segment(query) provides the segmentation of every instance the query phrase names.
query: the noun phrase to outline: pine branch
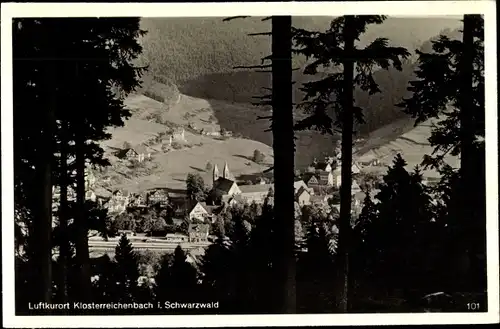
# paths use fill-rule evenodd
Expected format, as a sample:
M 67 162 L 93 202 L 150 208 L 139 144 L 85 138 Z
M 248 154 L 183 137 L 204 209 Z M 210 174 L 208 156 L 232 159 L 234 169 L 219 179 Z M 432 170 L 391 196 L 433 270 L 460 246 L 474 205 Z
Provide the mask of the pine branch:
M 274 166 L 273 166 L 269 168 L 264 170 L 263 173 L 267 173 L 272 171 L 273 169 L 274 171 Z
M 268 106 L 272 105 L 272 102 L 270 101 L 264 101 L 260 102 L 252 102 L 251 104 L 255 106 Z
M 270 64 L 266 64 L 268 65 L 263 65 L 245 66 L 236 66 L 232 68 L 234 69 L 257 69 L 272 68 L 272 65 Z
M 258 33 L 252 33 L 246 34 L 249 36 L 271 36 L 272 34 L 272 32 L 260 32 Z
M 268 94 L 269 95 L 256 96 L 252 96 L 253 99 L 260 99 L 262 100 L 271 99 L 272 95 Z
M 260 21 L 266 21 L 271 19 L 272 17 L 273 16 L 269 16 L 264 18 Z
M 233 21 L 231 20 L 238 19 L 247 18 L 251 16 L 234 16 L 232 17 L 225 18 L 224 17 L 223 22 Z

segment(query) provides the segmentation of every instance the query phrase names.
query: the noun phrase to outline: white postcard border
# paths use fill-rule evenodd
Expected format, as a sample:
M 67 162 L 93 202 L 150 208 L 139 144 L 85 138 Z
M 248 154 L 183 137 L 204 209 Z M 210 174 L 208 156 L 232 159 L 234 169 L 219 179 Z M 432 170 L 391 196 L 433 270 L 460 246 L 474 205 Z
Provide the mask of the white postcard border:
M 3 3 L 1 10 L 1 64 L 1 121 L 2 194 L 3 324 L 6 327 L 100 327 L 107 325 L 114 327 L 126 327 L 132 325 L 139 327 L 182 327 L 275 326 L 350 325 L 429 324 L 451 324 L 494 323 L 499 321 L 498 193 L 497 121 L 496 52 L 496 9 L 494 1 L 392 1 L 388 2 L 337 2 L 237 3 L 172 3 L 168 4 L 124 3 Z M 486 146 L 487 208 L 488 313 L 361 314 L 299 315 L 237 315 L 141 316 L 139 320 L 134 316 L 14 316 L 14 244 L 13 176 L 14 172 L 13 163 L 12 65 L 6 63 L 12 63 L 12 27 L 10 23 L 13 17 L 64 17 L 105 16 L 166 17 L 170 16 L 185 17 L 224 17 L 244 15 L 255 16 L 284 15 L 311 16 L 380 14 L 398 16 L 424 17 L 461 15 L 466 14 L 483 14 L 485 19 Z

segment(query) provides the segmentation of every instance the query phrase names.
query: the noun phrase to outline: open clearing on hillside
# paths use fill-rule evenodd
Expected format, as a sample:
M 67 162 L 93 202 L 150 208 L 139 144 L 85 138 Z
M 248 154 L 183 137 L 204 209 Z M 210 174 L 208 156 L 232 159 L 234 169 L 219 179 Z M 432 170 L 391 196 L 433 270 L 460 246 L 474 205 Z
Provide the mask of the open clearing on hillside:
M 125 100 L 125 105 L 134 113 L 134 117 L 143 120 L 147 120 L 154 116 L 160 117 L 162 122 L 169 122 L 181 126 L 186 126 L 191 123 L 195 125 L 198 129 L 204 129 L 208 131 L 220 131 L 220 127 L 214 115 L 209 102 L 205 100 L 184 95 L 179 93 L 178 99 L 175 103 L 169 106 L 141 94 L 133 94 Z
M 272 133 L 266 130 L 270 124 L 268 120 L 258 120 L 258 116 L 267 116 L 268 112 L 259 107 L 244 103 L 234 103 L 218 100 L 207 100 L 180 94 L 177 102 L 170 106 L 140 94 L 132 94 L 125 100 L 125 104 L 131 111 L 134 118 L 144 120 L 157 116 L 161 117 L 161 122 L 166 122 L 182 126 L 186 126 L 190 123 L 195 125 L 197 129 L 204 129 L 208 131 L 218 131 L 222 128 L 249 139 L 272 146 Z M 327 135 L 323 135 L 316 131 L 297 132 L 295 164 L 298 168 L 307 167 L 315 157 L 320 157 L 322 152 L 334 150 L 334 137 Z M 151 121 L 151 127 L 164 127 Z
M 217 164 L 221 171 L 226 161 L 230 169 L 234 176 L 257 174 L 268 168 L 273 161 L 272 154 L 272 150 L 266 145 L 255 141 L 244 139 L 229 139 L 224 141 L 214 140 L 207 141 L 200 146 L 194 146 L 191 148 L 171 151 L 167 153 L 158 153 L 153 156 L 152 162 L 158 165 L 149 175 L 134 177 L 130 179 L 123 178 L 121 183 L 116 184 L 114 188 L 126 189 L 132 192 L 141 191 L 153 188 L 161 187 L 176 190 L 181 190 L 185 189 L 185 180 L 188 173 L 199 173 L 204 179 L 207 185 L 211 185 L 212 175 L 212 171 L 204 169 L 208 161 L 213 165 Z M 255 149 L 260 150 L 266 157 L 264 164 L 257 164 L 252 161 L 251 158 Z
M 151 145 L 149 149 L 152 155 L 152 161 L 145 163 L 144 168 L 133 170 L 113 156 L 109 156 L 113 165 L 107 176 L 112 176 L 110 187 L 124 189 L 136 192 L 157 187 L 164 187 L 174 190 L 184 190 L 187 173 L 199 173 L 204 179 L 206 184 L 211 185 L 212 172 L 205 170 L 207 163 L 217 164 L 221 170 L 226 161 L 235 176 L 258 174 L 272 165 L 271 134 L 263 131 L 268 127 L 268 122 L 254 120 L 264 111 L 252 105 L 200 99 L 180 94 L 177 102 L 170 106 L 140 94 L 135 94 L 126 99 L 125 103 L 132 113 L 132 117 L 126 122 L 124 127 L 110 129 L 112 140 L 103 143 L 108 152 L 122 147 L 125 142 L 135 145 L 154 140 L 158 134 L 169 130 L 168 125 L 186 126 L 190 123 L 209 131 L 218 131 L 222 125 L 253 139 L 233 138 L 219 140 L 185 131 L 185 136 L 188 144 L 185 148 L 162 153 L 160 144 Z M 412 122 L 405 119 L 397 121 L 373 132 L 357 150 L 355 157 L 357 161 L 367 161 L 377 158 L 389 166 L 396 154 L 401 153 L 407 162 L 410 170 L 416 165 L 420 164 L 424 155 L 432 153 L 432 148 L 427 141 L 430 134 L 430 123 L 425 123 L 414 128 Z M 308 131 L 299 133 L 296 159 L 302 159 L 302 163 L 296 161 L 297 168 L 308 164 L 310 154 L 319 154 L 323 145 L 328 145 L 332 137 L 314 132 Z M 266 155 L 264 164 L 255 164 L 251 159 L 255 149 Z M 368 169 L 383 173 L 388 168 L 385 166 Z M 457 159 L 450 157 L 447 161 L 453 166 L 458 164 Z M 435 171 L 424 171 L 426 177 L 437 176 Z M 151 118 L 159 115 L 163 124 L 155 122 Z M 317 138 L 324 138 L 321 143 L 317 143 Z M 252 140 L 258 138 L 264 139 L 260 141 Z M 227 122 L 222 123 L 219 118 Z
M 167 127 L 163 125 L 139 119 L 133 116 L 126 120 L 123 127 L 108 128 L 107 132 L 112 134 L 112 139 L 102 142 L 104 147 L 121 148 L 126 141 L 133 146 L 144 143 L 150 139 L 154 138 L 161 132 L 166 132 Z
M 265 144 L 252 140 L 240 138 L 231 138 L 224 140 L 219 140 L 185 131 L 186 146 L 178 150 L 172 150 L 166 153 L 161 151 L 161 144 L 153 144 L 148 148 L 152 156 L 151 161 L 145 162 L 143 168 L 134 169 L 128 168 L 125 162 L 112 155 L 113 151 L 122 147 L 126 141 L 133 146 L 153 140 L 160 133 L 167 131 L 169 127 L 165 125 L 141 119 L 156 111 L 163 111 L 167 121 L 182 125 L 186 123 L 182 118 L 183 115 L 162 109 L 162 104 L 142 95 L 135 95 L 126 101 L 126 105 L 131 109 L 132 117 L 126 121 L 125 126 L 109 129 L 113 139 L 102 143 L 113 166 L 106 171 L 106 176 L 110 177 L 110 183 L 108 187 L 112 189 L 124 189 L 133 192 L 137 192 L 156 187 L 164 187 L 174 190 L 183 190 L 185 186 L 185 180 L 188 173 L 200 173 L 207 184 L 211 184 L 212 172 L 205 170 L 207 162 L 218 165 L 221 171 L 226 161 L 235 176 L 256 174 L 268 168 L 273 161 L 271 148 Z M 251 160 L 254 150 L 258 150 L 265 155 L 265 161 L 261 164 L 256 164 Z
M 424 155 L 431 155 L 434 148 L 429 144 L 428 139 L 430 137 L 432 124 L 436 120 L 428 120 L 394 138 L 393 134 L 388 133 L 394 128 L 391 124 L 374 132 L 374 136 L 370 138 L 368 143 L 364 145 L 355 155 L 356 160 L 362 162 L 367 162 L 376 159 L 387 165 L 392 165 L 392 161 L 399 152 L 407 163 L 407 170 L 413 170 L 414 167 L 421 164 Z M 448 156 L 444 158 L 448 164 L 455 168 L 459 166 L 459 157 Z M 439 174 L 434 170 L 429 169 L 422 172 L 425 177 L 439 177 Z M 374 170 L 380 170 L 385 173 L 387 166 L 383 167 L 375 167 Z M 403 129 L 408 129 L 408 126 L 398 125 Z

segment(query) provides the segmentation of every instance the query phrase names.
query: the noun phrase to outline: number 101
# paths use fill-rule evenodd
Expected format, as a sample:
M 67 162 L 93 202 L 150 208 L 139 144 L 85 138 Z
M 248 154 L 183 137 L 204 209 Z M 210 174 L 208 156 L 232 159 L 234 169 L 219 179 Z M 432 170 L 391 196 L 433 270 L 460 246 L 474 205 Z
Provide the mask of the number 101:
M 480 306 L 480 304 L 478 303 L 467 303 L 467 309 L 470 310 L 474 311 L 475 310 L 479 310 Z

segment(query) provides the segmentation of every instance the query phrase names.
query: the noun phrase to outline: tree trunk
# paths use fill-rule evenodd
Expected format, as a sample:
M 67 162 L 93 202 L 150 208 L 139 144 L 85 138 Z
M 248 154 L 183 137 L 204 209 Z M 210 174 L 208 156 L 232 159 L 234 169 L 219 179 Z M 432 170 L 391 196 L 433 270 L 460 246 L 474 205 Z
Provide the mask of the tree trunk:
M 42 128 L 39 144 L 38 155 L 36 170 L 36 182 L 35 187 L 38 191 L 37 210 L 37 215 L 34 220 L 33 227 L 33 235 L 35 246 L 32 250 L 34 264 L 33 268 L 38 274 L 34 276 L 38 279 L 33 288 L 36 289 L 35 296 L 36 302 L 41 301 L 50 303 L 52 299 L 52 194 L 52 168 L 51 163 L 53 155 L 53 135 L 55 119 L 55 114 L 54 81 L 50 64 L 44 67 L 46 84 L 45 95 L 49 100 L 46 102 L 47 108 L 43 109 Z
M 292 45 L 291 16 L 272 16 L 272 104 L 273 108 L 272 121 L 274 164 L 274 205 L 276 242 L 274 263 L 276 267 L 276 284 L 278 288 L 276 305 L 278 313 L 296 313 L 296 294 L 294 246 L 295 242 L 294 233 L 294 188 L 293 184 L 294 176 L 294 142 L 292 92 L 292 72 L 291 49 Z
M 351 55 L 354 50 L 354 37 L 352 24 L 354 19 L 354 16 L 345 16 L 344 31 L 344 57 L 346 58 L 343 63 L 344 76 L 343 103 L 341 117 L 342 128 L 341 159 L 340 213 L 339 234 L 338 248 L 339 262 L 338 267 L 340 272 L 338 277 L 340 293 L 338 306 L 340 312 L 347 312 L 349 307 L 348 301 L 349 281 L 349 259 L 350 237 L 351 226 L 350 221 L 351 215 L 351 211 L 352 159 L 353 131 L 353 85 L 354 63 Z
M 459 225 L 460 235 L 459 241 L 464 239 L 464 246 L 468 261 L 472 268 L 468 267 L 467 272 L 464 278 L 469 285 L 478 278 L 470 277 L 471 273 L 475 266 L 474 261 L 478 253 L 485 252 L 481 246 L 485 243 L 485 225 L 481 225 L 481 222 L 485 222 L 485 214 L 479 209 L 484 208 L 484 201 L 477 197 L 485 194 L 479 192 L 471 195 L 471 191 L 477 190 L 478 184 L 474 181 L 480 177 L 476 164 L 477 160 L 477 155 L 474 150 L 475 130 L 474 114 L 473 81 L 474 39 L 473 41 L 474 15 L 464 15 L 463 38 L 463 50 L 460 68 L 461 73 L 460 108 L 460 146 L 461 150 L 460 161 L 461 190 L 459 196 L 458 214 L 461 218 Z
M 84 123 L 83 118 L 76 121 L 75 137 L 76 173 L 76 210 L 75 214 L 76 234 L 76 261 L 78 266 L 79 278 L 79 296 L 81 301 L 89 301 L 91 289 L 90 274 L 90 265 L 88 243 L 88 232 L 87 221 L 85 217 L 85 161 L 84 146 L 85 142 L 83 137 L 84 131 Z M 79 80 L 78 63 L 76 63 L 76 78 L 75 85 L 79 90 Z M 77 109 L 78 113 L 82 115 L 82 109 Z
M 62 302 L 67 302 L 68 298 L 68 286 L 67 282 L 68 278 L 68 264 L 70 257 L 70 250 L 68 228 L 68 168 L 67 164 L 68 156 L 68 132 L 67 121 L 62 120 L 61 125 L 61 139 L 60 162 L 60 194 L 59 217 L 59 226 L 61 235 L 60 244 L 60 249 L 61 283 L 61 296 Z

